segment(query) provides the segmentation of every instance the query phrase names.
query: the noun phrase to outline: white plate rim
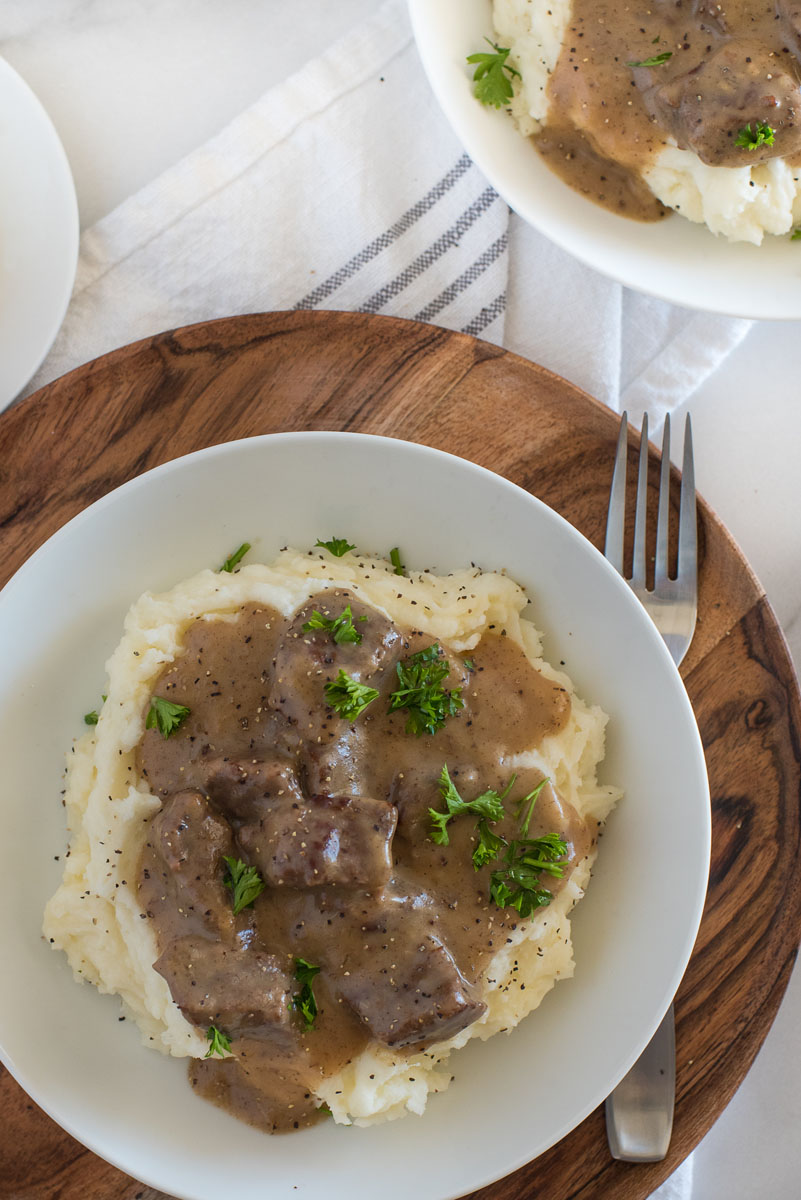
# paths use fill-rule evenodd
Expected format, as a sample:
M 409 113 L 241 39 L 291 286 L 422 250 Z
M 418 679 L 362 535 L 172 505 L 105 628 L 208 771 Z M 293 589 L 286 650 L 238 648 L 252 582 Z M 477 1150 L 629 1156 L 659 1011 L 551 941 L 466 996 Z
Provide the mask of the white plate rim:
M 6 224 L 0 230 L 0 304 L 7 296 L 20 296 L 32 274 L 45 273 L 37 282 L 30 304 L 23 306 L 3 304 L 0 325 L 0 410 L 14 400 L 40 367 L 61 328 L 70 300 L 77 268 L 79 244 L 79 214 L 75 188 L 67 156 L 52 121 L 33 90 L 5 60 L 0 57 L 0 103 L 3 109 L 3 122 L 9 122 L 12 150 L 15 136 L 22 133 L 36 156 L 35 164 L 25 151 L 4 163 L 0 207 Z M 46 237 L 38 240 L 31 229 L 29 193 L 41 183 L 43 171 L 46 175 L 48 194 L 45 200 Z M 3 255 L 3 241 L 25 242 L 24 260 L 9 265 Z

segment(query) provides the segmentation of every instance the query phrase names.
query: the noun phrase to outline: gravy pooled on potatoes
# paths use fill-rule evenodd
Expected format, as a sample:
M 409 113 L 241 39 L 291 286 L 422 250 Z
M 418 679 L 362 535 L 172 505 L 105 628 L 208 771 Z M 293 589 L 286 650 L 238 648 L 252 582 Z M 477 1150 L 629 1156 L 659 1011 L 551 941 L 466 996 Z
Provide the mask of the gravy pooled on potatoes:
M 187 1020 L 200 1029 L 221 1032 L 232 1054 L 191 1061 L 190 1081 L 202 1095 L 269 1132 L 298 1129 L 320 1119 L 318 1084 L 353 1060 L 373 1040 L 404 1055 L 447 1040 L 483 1015 L 482 977 L 493 955 L 524 918 L 511 903 L 502 908 L 489 894 L 493 862 L 476 868 L 477 815 L 456 815 L 447 824 L 447 845 L 433 840 L 431 810 L 444 813 L 443 768 L 465 802 L 493 789 L 503 798 L 505 816 L 484 827 L 510 844 L 521 837 L 521 805 L 544 781 L 538 770 L 512 770 L 508 761 L 563 728 L 571 710 L 568 694 L 539 673 L 503 629 L 490 629 L 471 653 L 456 653 L 414 629 L 399 626 L 345 588 L 319 591 L 288 619 L 271 608 L 247 604 L 232 618 L 195 621 L 186 631 L 182 655 L 157 678 L 152 695 L 189 710 L 171 735 L 147 728 L 137 750 L 138 768 L 162 806 L 150 823 L 137 880 L 138 901 L 153 926 L 159 953 L 155 966 Z M 559 874 L 542 873 L 540 884 L 555 894 L 592 845 L 588 826 L 548 783 L 528 807 L 527 839 L 553 833 L 565 842 Z M 428 717 L 396 705 L 401 671 L 422 662 L 444 669 L 445 717 L 434 733 L 420 727 Z M 358 714 L 333 699 L 343 674 L 358 688 L 377 693 Z M 259 881 L 262 889 L 236 913 L 232 863 Z M 336 640 L 334 629 L 349 607 L 351 640 Z

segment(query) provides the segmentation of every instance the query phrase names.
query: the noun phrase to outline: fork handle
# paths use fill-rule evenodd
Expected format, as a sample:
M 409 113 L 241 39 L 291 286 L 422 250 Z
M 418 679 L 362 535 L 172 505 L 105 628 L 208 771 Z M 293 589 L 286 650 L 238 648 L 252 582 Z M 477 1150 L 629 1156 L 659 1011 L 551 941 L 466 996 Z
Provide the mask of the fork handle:
M 672 1131 L 675 1089 L 675 1034 L 674 1013 L 672 1003 L 651 1041 L 635 1064 L 606 1100 L 606 1128 L 610 1151 L 614 1159 L 635 1162 L 661 1161 L 666 1156 Z

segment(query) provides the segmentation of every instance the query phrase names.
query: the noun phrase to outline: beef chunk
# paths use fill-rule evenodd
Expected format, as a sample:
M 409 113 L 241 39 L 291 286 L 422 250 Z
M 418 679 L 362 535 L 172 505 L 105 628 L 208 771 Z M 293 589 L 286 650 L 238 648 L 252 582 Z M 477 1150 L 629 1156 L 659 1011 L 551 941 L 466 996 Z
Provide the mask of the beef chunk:
M 157 927 L 173 928 L 176 923 L 189 929 L 204 930 L 224 935 L 234 933 L 234 924 L 230 894 L 223 883 L 226 868 L 222 857 L 234 855 L 234 841 L 230 825 L 215 812 L 207 798 L 197 791 L 188 790 L 176 793 L 168 799 L 151 824 L 143 854 L 138 892 L 142 909 L 157 918 Z
M 732 38 L 715 48 L 707 59 L 688 72 L 668 79 L 660 76 L 659 69 L 635 71 L 635 79 L 642 90 L 646 106 L 663 128 L 674 136 L 680 147 L 694 151 L 702 161 L 710 165 L 733 167 L 755 164 L 779 156 L 791 156 L 801 151 L 801 96 L 796 62 L 786 65 L 763 47 Z M 752 151 L 735 144 L 739 131 L 749 124 L 754 131 L 757 123 L 766 123 L 776 132 L 773 145 L 764 144 Z
M 324 689 L 326 682 L 334 680 L 341 669 L 352 678 L 378 689 L 393 660 L 393 652 L 401 637 L 398 628 L 374 609 L 360 602 L 347 590 L 334 589 L 321 592 L 311 597 L 286 626 L 278 642 L 269 701 L 272 708 L 284 714 L 297 728 L 299 734 L 308 741 L 327 741 L 336 737 L 347 724 L 325 705 Z M 304 631 L 303 626 L 311 620 L 315 611 L 330 620 L 340 617 L 349 605 L 360 642 L 337 643 L 331 631 L 324 629 Z
M 364 768 L 367 763 L 365 751 L 365 740 L 363 727 L 358 724 L 351 726 L 346 726 L 335 740 L 305 745 L 300 758 L 306 791 L 313 795 L 358 795 L 364 788 Z
M 171 942 L 154 964 L 154 969 L 167 981 L 173 998 L 189 1021 L 201 1027 L 216 1026 L 225 1033 L 235 1034 L 245 1030 L 287 1030 L 289 1025 L 289 998 L 293 981 L 281 970 L 278 960 L 272 955 L 200 937 L 184 937 Z
M 470 988 L 458 969 L 451 954 L 436 936 L 430 934 L 408 951 L 399 951 L 387 974 L 371 974 L 370 970 L 354 971 L 337 979 L 335 989 L 366 1024 L 375 1038 L 391 1047 L 402 1047 L 417 1043 L 430 1044 L 448 1039 L 475 1021 L 486 1009 L 485 1004 L 472 998 Z
M 359 892 L 330 888 L 308 893 L 295 912 L 295 928 L 301 955 L 323 967 L 330 987 L 338 998 L 346 1002 L 375 1038 L 392 1047 L 445 1040 L 477 1019 L 485 1010 L 456 964 L 439 926 L 439 903 L 408 876 L 396 873 L 389 884 L 380 889 Z
M 288 801 L 301 801 L 301 789 L 291 762 L 285 759 L 259 760 L 216 758 L 207 761 L 206 791 L 218 808 L 237 823 L 257 820 L 271 807 Z
M 396 810 L 386 802 L 363 797 L 342 797 L 315 796 L 302 801 L 287 799 L 284 803 L 266 810 L 257 823 L 240 827 L 237 838 L 244 852 L 269 884 L 305 888 L 327 885 L 376 886 L 386 881 L 391 871 L 390 848 L 397 818 Z

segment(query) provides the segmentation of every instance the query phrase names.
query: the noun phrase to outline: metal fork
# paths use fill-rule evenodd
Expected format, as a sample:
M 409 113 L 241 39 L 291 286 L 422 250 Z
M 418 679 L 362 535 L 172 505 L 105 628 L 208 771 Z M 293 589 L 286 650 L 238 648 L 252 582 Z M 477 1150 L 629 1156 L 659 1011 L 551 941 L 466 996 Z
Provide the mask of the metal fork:
M 629 584 L 660 632 L 677 666 L 682 662 L 692 640 L 697 617 L 697 525 L 691 423 L 688 413 L 685 424 L 676 579 L 669 578 L 670 418 L 665 417 L 659 492 L 653 590 L 647 588 L 646 528 L 648 473 L 648 415 L 642 422 L 635 519 L 633 567 Z M 635 1162 L 659 1161 L 667 1155 L 672 1129 L 675 1093 L 675 1035 L 674 1014 L 672 1004 L 653 1038 L 633 1067 L 606 1100 L 606 1128 L 611 1155 L 617 1159 Z M 624 578 L 624 542 L 628 420 L 622 413 L 607 519 L 605 556 Z

